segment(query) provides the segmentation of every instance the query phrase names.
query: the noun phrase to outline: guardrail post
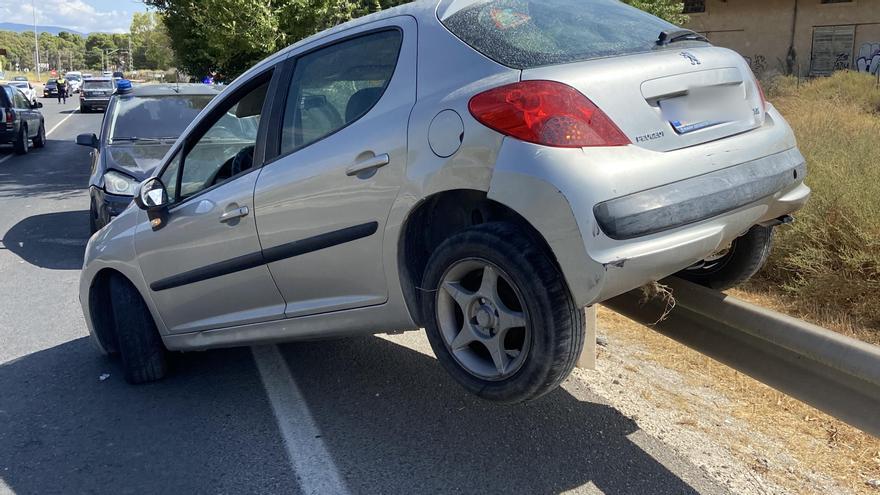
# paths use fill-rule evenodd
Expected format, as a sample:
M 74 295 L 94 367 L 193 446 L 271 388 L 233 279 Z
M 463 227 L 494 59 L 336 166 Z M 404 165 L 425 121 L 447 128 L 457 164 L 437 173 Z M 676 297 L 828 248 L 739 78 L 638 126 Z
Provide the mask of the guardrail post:
M 581 354 L 577 363 L 577 367 L 584 369 L 594 370 L 596 365 L 596 359 L 597 351 L 596 347 L 597 337 L 597 306 L 593 305 L 585 308 L 585 334 Z

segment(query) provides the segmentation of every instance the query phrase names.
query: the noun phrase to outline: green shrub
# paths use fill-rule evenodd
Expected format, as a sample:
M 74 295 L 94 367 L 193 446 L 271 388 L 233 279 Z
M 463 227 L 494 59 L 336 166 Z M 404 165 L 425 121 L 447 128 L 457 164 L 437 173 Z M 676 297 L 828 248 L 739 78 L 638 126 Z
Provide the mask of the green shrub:
M 810 202 L 797 216 L 794 225 L 777 229 L 776 245 L 770 262 L 758 279 L 783 290 L 806 312 L 846 321 L 880 330 L 880 90 L 874 77 L 852 72 L 800 83 L 792 78 L 778 78 L 767 85 L 768 97 L 793 127 L 808 165 L 807 184 L 814 190 Z

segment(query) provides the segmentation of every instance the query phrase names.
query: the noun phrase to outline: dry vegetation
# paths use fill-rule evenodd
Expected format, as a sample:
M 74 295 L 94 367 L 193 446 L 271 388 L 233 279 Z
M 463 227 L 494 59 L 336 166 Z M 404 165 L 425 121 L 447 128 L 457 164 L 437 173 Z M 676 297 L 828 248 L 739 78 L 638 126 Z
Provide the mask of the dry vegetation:
M 778 108 L 795 130 L 800 148 L 808 162 L 808 183 L 814 191 L 808 207 L 798 213 L 795 225 L 778 229 L 773 256 L 767 267 L 746 289 L 772 297 L 783 296 L 780 303 L 788 310 L 875 343 L 880 342 L 880 145 L 880 90 L 876 78 L 864 74 L 841 72 L 831 77 L 798 83 L 794 78 L 778 78 L 766 84 L 768 99 Z

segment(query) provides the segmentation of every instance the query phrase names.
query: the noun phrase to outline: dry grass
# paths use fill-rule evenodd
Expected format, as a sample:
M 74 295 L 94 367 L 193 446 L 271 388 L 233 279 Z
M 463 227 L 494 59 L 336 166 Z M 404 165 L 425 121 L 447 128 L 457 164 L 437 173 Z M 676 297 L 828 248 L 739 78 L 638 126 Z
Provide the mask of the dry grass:
M 768 84 L 769 98 L 794 128 L 801 150 L 806 157 L 809 169 L 807 183 L 813 188 L 813 195 L 807 207 L 797 215 L 797 222 L 792 226 L 779 229 L 771 262 L 750 287 L 758 292 L 779 293 L 785 295 L 792 309 L 815 320 L 838 322 L 840 327 L 866 328 L 880 334 L 880 148 L 880 90 L 875 79 L 862 74 L 842 72 L 830 77 L 799 84 L 791 78 L 779 78 Z
M 737 433 L 723 428 L 701 428 L 689 416 L 690 408 L 675 401 L 663 401 L 670 407 L 682 410 L 685 416 L 677 424 L 684 428 L 698 429 L 729 448 L 746 465 L 766 478 L 794 493 L 817 493 L 811 477 L 818 475 L 832 479 L 838 484 L 854 492 L 875 495 L 880 492 L 867 483 L 880 478 L 880 439 L 871 436 L 680 344 L 604 308 L 600 308 L 600 325 L 612 341 L 651 350 L 638 356 L 640 360 L 649 360 L 680 373 L 688 385 L 680 393 L 685 394 L 687 390 L 710 389 L 730 400 L 713 407 L 749 424 L 747 431 Z M 758 454 L 772 447 L 794 458 L 801 469 L 789 469 Z M 645 397 L 653 401 L 657 397 Z

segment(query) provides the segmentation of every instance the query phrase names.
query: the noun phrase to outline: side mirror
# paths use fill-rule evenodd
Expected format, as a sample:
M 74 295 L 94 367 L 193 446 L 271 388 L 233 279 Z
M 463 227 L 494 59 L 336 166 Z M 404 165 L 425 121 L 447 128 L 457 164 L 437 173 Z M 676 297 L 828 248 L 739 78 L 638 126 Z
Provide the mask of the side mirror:
M 32 104 L 32 109 L 38 109 L 43 108 L 43 104 L 40 102 L 34 102 L 36 103 Z
M 77 136 L 76 141 L 78 145 L 86 146 L 94 148 L 99 148 L 99 140 L 95 134 L 91 133 L 92 134 L 81 134 Z
M 157 176 L 146 180 L 137 186 L 134 196 L 134 200 L 137 206 L 147 212 L 153 231 L 157 230 L 163 227 L 167 218 L 168 212 L 167 207 L 170 203 L 166 188 L 163 182 Z

